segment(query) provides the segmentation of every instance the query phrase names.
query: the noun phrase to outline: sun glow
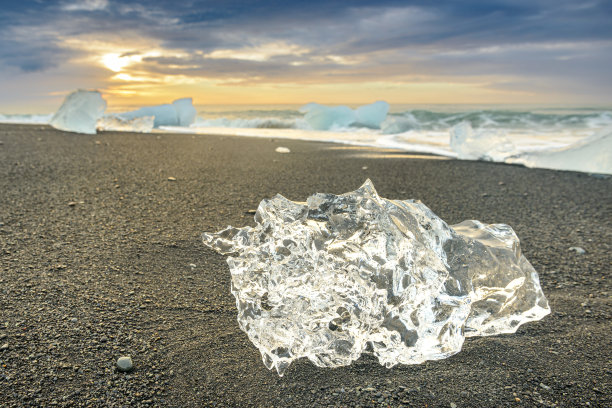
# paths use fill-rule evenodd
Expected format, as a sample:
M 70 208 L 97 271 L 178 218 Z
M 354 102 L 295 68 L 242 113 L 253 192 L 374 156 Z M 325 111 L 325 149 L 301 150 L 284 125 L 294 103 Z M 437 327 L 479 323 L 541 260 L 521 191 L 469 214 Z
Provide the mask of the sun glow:
M 142 62 L 142 55 L 124 55 L 116 53 L 109 53 L 102 56 L 101 61 L 107 68 L 114 72 L 120 72 L 122 69 L 135 62 Z

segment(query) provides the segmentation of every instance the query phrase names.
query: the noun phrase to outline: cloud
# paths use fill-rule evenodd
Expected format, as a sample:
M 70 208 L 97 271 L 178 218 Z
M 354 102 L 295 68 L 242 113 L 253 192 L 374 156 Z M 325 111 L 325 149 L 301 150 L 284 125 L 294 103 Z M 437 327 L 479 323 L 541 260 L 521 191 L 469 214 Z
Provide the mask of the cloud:
M 130 78 L 186 76 L 225 83 L 308 83 L 376 81 L 409 81 L 416 76 L 470 82 L 479 76 L 503 78 L 495 83 L 528 88 L 543 81 L 571 92 L 580 86 L 599 94 L 612 94 L 612 84 L 605 79 L 610 61 L 612 6 L 606 1 L 579 2 L 563 0 L 422 1 L 353 1 L 313 0 L 309 2 L 220 0 L 196 1 L 120 1 L 98 0 L 41 3 L 26 1 L 9 3 L 0 13 L 0 36 L 8 39 L 0 50 L 0 64 L 27 72 L 42 71 L 64 64 L 94 64 L 107 70 L 109 76 L 128 82 Z
M 67 2 L 60 7 L 64 10 L 69 11 L 91 11 L 102 10 L 106 9 L 109 5 L 108 0 L 78 0 L 77 1 Z

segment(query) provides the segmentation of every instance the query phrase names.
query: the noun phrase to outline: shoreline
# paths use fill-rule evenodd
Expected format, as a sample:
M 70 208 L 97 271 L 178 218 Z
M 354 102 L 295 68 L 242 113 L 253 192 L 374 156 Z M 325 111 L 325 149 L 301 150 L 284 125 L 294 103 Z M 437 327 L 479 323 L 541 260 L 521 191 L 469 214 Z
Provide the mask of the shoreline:
M 0 124 L 0 333 L 0 399 L 9 407 L 32 406 L 394 406 L 512 406 L 516 405 L 609 406 L 612 371 L 609 335 L 612 251 L 612 180 L 575 172 L 538 169 L 500 163 L 463 161 L 411 153 L 310 141 L 190 134 L 101 132 L 94 136 L 62 132 L 47 126 Z M 369 355 L 339 369 L 321 369 L 304 360 L 293 363 L 282 378 L 264 367 L 259 353 L 236 324 L 236 310 L 226 260 L 200 243 L 200 233 L 253 223 L 252 208 L 278 193 L 299 202 L 315 192 L 344 193 L 355 189 L 369 177 L 382 197 L 394 199 L 420 199 L 449 225 L 468 219 L 510 224 L 521 240 L 523 252 L 536 269 L 553 312 L 541 321 L 524 324 L 516 334 L 467 339 L 460 353 L 444 360 L 386 369 Z M 121 355 L 131 355 L 135 368 L 130 374 L 116 372 L 115 362 Z M 275 153 L 278 146 L 289 147 L 290 154 Z M 586 249 L 583 255 L 570 250 L 572 246 Z

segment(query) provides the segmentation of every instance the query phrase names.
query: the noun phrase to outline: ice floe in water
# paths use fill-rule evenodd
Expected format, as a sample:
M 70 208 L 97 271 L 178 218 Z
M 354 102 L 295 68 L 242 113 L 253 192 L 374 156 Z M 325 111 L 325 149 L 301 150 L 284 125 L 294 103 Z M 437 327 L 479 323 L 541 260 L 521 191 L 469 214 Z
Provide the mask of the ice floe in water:
M 52 118 L 49 124 L 55 128 L 66 131 L 89 134 L 95 134 L 97 121 L 103 114 L 106 108 L 106 102 L 98 91 L 77 90 L 68 95 L 59 109 Z
M 196 117 L 196 110 L 193 105 L 192 98 L 184 98 L 173 101 L 171 104 L 167 104 L 145 107 L 132 111 L 118 114 L 119 117 L 129 120 L 137 118 L 150 116 L 154 117 L 154 127 L 167 126 L 179 126 L 183 127 L 191 125 L 194 121 Z
M 382 101 L 378 101 L 372 104 L 361 106 L 354 110 L 346 106 L 327 106 L 315 103 L 311 103 L 304 106 L 299 110 L 305 114 L 304 118 L 313 130 L 330 130 L 347 127 L 353 125 L 377 129 L 381 127 L 381 123 L 386 119 L 389 108 L 389 103 Z
M 466 336 L 480 336 L 514 332 L 524 323 L 542 318 L 551 312 L 540 285 L 537 273 L 521 252 L 519 240 L 510 226 L 503 224 L 487 225 L 475 220 L 449 226 L 421 202 L 412 200 L 399 201 L 380 198 L 369 179 L 359 190 L 341 195 L 315 193 L 304 203 L 291 201 L 280 195 L 260 203 L 255 216 L 256 227 L 229 228 L 216 233 L 203 233 L 203 240 L 206 245 L 227 256 L 238 313 L 238 323 L 261 353 L 265 365 L 282 375 L 294 360 L 305 357 L 321 368 L 349 365 L 363 353 L 373 353 L 386 368 L 399 364 L 415 364 L 447 357 L 459 352 Z

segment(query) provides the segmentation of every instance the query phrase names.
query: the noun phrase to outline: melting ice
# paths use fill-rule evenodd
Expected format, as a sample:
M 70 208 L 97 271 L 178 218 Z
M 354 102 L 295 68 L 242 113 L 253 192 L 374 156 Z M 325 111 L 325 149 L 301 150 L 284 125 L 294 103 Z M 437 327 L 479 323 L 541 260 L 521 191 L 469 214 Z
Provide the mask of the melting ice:
M 280 195 L 260 203 L 255 216 L 256 227 L 229 228 L 217 233 L 203 233 L 205 245 L 227 255 L 238 312 L 238 323 L 261 353 L 265 365 L 282 375 L 294 360 L 305 357 L 321 368 L 349 365 L 363 353 L 373 353 L 382 365 L 415 364 L 448 357 L 460 351 L 466 336 L 482 336 L 515 332 L 521 324 L 543 318 L 550 310 L 535 270 L 521 252 L 519 241 L 512 228 L 504 224 L 486 224 L 472 220 L 449 226 L 421 202 L 412 200 L 399 201 L 380 198 L 369 179 L 360 189 L 343 195 L 315 194 L 304 203 L 293 202 Z
M 154 127 L 167 126 L 190 126 L 194 121 L 197 114 L 190 97 L 176 100 L 170 104 L 145 107 L 132 111 L 116 114 L 103 115 L 106 108 L 106 103 L 99 91 L 78 90 L 68 95 L 59 109 L 53 116 L 49 122 L 51 126 L 61 130 L 89 134 L 95 134 L 97 129 L 105 130 L 143 132 L 150 132 Z
M 200 112 L 198 116 L 190 98 L 179 99 L 170 104 L 141 108 L 134 111 L 104 115 L 100 114 L 101 96 L 91 105 L 86 105 L 87 96 L 78 92 L 66 100 L 56 115 L 55 126 L 61 129 L 94 133 L 93 118 L 98 117 L 96 124 L 98 129 L 140 132 L 160 131 L 295 139 L 309 140 L 398 149 L 413 152 L 421 152 L 473 160 L 485 160 L 564 170 L 612 174 L 610 139 L 612 132 L 612 110 L 589 108 L 539 108 L 525 111 L 480 109 L 465 111 L 466 106 L 414 108 L 390 107 L 388 103 L 381 101 L 354 108 L 346 106 L 329 106 L 313 103 L 300 107 L 275 106 L 271 107 L 212 107 Z M 49 115 L 0 115 L 0 122 L 17 123 L 49 123 Z

